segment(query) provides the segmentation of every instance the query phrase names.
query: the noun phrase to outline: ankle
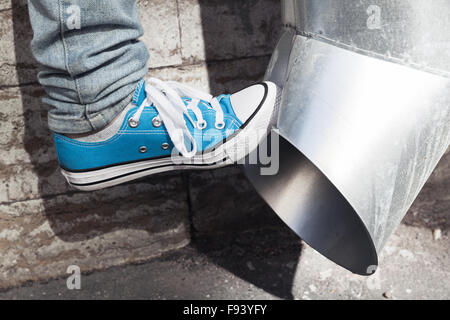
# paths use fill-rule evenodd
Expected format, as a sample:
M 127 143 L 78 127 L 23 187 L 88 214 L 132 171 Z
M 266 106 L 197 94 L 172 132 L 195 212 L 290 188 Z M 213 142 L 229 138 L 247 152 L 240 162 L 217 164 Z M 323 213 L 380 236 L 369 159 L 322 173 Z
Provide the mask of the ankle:
M 95 142 L 104 141 L 108 139 L 114 135 L 119 129 L 127 112 L 134 106 L 130 104 L 117 115 L 102 129 L 85 133 L 77 134 L 62 134 L 71 139 L 73 139 L 82 142 Z

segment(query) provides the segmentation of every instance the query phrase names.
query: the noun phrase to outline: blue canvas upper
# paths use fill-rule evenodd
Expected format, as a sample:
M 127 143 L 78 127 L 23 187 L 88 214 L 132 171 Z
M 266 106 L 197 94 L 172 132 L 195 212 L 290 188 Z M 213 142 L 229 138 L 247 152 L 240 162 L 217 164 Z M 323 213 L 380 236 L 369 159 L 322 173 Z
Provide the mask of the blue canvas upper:
M 108 166 L 148 159 L 171 156 L 173 146 L 164 124 L 159 127 L 153 127 L 152 120 L 159 114 L 154 106 L 146 106 L 140 118 L 140 125 L 136 128 L 130 127 L 128 123 L 140 105 L 146 101 L 146 94 L 144 88 L 144 81 L 140 81 L 132 100 L 134 107 L 128 111 L 120 128 L 117 133 L 106 141 L 96 142 L 81 142 L 56 133 L 54 135 L 54 140 L 59 162 L 64 169 L 71 171 L 80 171 L 96 169 Z M 230 103 L 230 95 L 220 95 L 218 99 L 224 113 L 225 127 L 220 130 L 215 128 L 215 111 L 206 101 L 200 101 L 199 107 L 207 124 L 206 128 L 202 130 L 193 127 L 190 121 L 186 121 L 189 130 L 196 141 L 198 150 L 200 152 L 213 147 L 231 135 L 243 125 L 236 116 Z M 189 110 L 189 114 L 193 120 L 197 120 L 193 111 Z M 170 147 L 166 150 L 161 147 L 164 143 L 168 143 Z M 147 147 L 146 153 L 139 152 L 141 147 Z M 182 99 L 187 104 L 191 99 L 186 97 Z

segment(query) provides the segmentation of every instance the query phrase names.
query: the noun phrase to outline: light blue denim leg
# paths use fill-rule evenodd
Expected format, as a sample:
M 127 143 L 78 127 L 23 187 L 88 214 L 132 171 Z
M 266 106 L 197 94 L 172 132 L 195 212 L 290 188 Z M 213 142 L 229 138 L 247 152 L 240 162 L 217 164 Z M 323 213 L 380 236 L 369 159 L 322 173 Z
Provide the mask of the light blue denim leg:
M 30 18 L 34 34 L 31 46 L 34 56 L 41 66 L 38 77 L 47 94 L 43 101 L 52 106 L 48 118 L 49 128 L 56 132 L 70 134 L 84 133 L 104 128 L 130 101 L 138 81 L 144 77 L 147 72 L 146 65 L 149 55 L 143 43 L 137 40 L 143 33 L 139 18 L 135 0 L 28 0 Z

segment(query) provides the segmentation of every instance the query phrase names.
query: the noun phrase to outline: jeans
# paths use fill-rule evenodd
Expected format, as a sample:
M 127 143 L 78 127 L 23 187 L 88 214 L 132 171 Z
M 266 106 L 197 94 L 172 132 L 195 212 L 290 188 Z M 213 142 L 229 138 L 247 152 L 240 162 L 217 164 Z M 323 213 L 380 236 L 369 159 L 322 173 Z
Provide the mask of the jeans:
M 68 134 L 80 134 L 102 129 L 112 120 L 129 104 L 137 84 L 147 73 L 146 65 L 149 55 L 143 43 L 137 40 L 143 33 L 139 18 L 135 0 L 28 0 L 29 14 L 34 34 L 31 46 L 34 57 L 40 65 L 38 79 L 46 92 L 43 102 L 51 106 L 48 116 L 48 125 L 52 131 Z

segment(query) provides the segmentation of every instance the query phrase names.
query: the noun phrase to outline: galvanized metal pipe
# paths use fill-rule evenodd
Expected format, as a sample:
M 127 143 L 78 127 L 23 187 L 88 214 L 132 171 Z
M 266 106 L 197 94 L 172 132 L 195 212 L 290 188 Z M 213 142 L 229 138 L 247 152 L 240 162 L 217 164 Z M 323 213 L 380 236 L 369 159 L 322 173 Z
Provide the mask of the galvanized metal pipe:
M 283 5 L 284 33 L 273 55 L 266 77 L 284 88 L 278 123 L 272 134 L 281 136 L 280 153 L 280 172 L 274 176 L 261 176 L 259 166 L 247 165 L 245 171 L 256 188 L 275 211 L 294 231 L 314 248 L 335 262 L 355 273 L 369 275 L 376 271 L 379 253 L 408 210 L 450 143 L 450 19 L 450 1 L 402 0 L 284 0 Z

